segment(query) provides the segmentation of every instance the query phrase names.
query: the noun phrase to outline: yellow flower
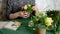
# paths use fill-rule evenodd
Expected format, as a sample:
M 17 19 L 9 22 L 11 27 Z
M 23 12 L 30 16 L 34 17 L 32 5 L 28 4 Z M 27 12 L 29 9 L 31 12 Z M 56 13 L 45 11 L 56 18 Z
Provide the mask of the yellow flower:
M 45 19 L 45 24 L 48 26 L 52 25 L 53 21 L 52 18 L 48 17 Z
M 15 25 L 16 24 L 20 25 L 21 23 L 22 22 L 15 21 Z

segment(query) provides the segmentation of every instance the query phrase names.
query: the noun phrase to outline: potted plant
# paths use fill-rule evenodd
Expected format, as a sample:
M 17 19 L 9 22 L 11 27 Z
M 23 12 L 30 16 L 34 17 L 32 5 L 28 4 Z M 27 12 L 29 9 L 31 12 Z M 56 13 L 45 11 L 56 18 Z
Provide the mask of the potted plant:
M 33 27 L 35 27 L 36 30 L 38 34 L 46 34 L 46 29 L 48 29 L 48 27 L 52 25 L 53 21 L 52 18 L 47 16 L 47 14 L 45 14 L 42 12 L 38 12 L 34 15 L 36 16 L 32 16 L 34 17 L 32 18 L 30 24 L 31 22 L 35 24 L 30 25 L 32 24 L 29 25 Z M 32 25 L 33 25 L 34 26 L 32 26 Z
M 48 27 L 52 25 L 53 21 L 52 18 L 47 16 L 48 15 L 41 12 L 39 13 L 38 11 L 39 15 L 39 16 L 36 15 L 38 18 L 39 19 L 38 22 L 37 30 L 38 34 L 46 34 L 46 29 L 48 29 Z

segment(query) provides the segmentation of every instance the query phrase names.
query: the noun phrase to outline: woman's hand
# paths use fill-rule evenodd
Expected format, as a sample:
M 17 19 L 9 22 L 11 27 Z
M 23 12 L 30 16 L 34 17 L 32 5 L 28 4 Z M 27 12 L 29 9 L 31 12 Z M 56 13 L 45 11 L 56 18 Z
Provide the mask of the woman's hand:
M 24 12 L 20 11 L 21 12 L 17 12 L 13 14 L 10 14 L 9 17 L 10 19 L 14 19 L 19 17 L 26 18 L 30 17 L 30 13 L 29 12 L 25 12 L 24 10 Z
M 31 8 L 35 11 L 38 11 L 37 6 L 35 5 Z
M 9 19 L 14 19 L 18 17 L 19 16 L 18 13 L 17 11 L 17 13 L 13 13 L 9 15 Z
M 27 5 L 25 5 L 21 7 L 23 8 L 21 9 L 27 10 L 28 6 L 27 8 Z
M 19 17 L 26 18 L 30 17 L 30 13 L 28 12 L 23 11 L 25 12 L 20 12 L 19 15 Z

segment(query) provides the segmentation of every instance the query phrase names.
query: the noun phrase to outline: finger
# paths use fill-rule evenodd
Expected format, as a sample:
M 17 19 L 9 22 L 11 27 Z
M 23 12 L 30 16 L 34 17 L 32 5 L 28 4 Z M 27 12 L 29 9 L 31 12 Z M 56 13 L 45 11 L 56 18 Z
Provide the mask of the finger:
M 24 12 L 24 14 L 29 14 L 29 12 Z
M 27 17 L 30 17 L 30 14 L 28 14 Z
M 27 18 L 27 16 L 22 17 L 25 18 Z
M 28 18 L 29 16 L 28 15 L 24 15 L 23 18 Z
M 27 14 L 23 16 L 29 16 Z
M 22 11 L 20 14 L 20 17 L 23 17 L 24 15 Z
M 27 14 L 27 16 L 24 16 L 28 18 L 29 16 L 30 18 L 30 14 Z
M 27 9 L 27 5 L 25 5 L 24 7 L 25 11 Z
M 30 13 L 28 12 L 24 12 L 24 14 L 23 18 L 28 18 L 30 15 Z

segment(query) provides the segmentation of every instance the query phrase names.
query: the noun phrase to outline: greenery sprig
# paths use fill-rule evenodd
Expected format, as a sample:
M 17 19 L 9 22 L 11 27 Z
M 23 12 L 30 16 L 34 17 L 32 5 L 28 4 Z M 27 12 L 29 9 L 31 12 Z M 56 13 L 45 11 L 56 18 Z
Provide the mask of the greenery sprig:
M 32 4 L 27 4 L 27 8 L 28 6 L 27 11 L 31 13 L 32 13 L 33 9 L 32 8 Z

